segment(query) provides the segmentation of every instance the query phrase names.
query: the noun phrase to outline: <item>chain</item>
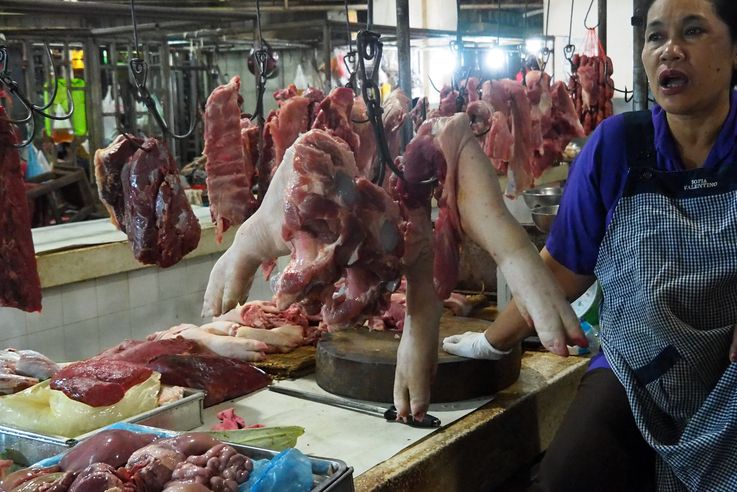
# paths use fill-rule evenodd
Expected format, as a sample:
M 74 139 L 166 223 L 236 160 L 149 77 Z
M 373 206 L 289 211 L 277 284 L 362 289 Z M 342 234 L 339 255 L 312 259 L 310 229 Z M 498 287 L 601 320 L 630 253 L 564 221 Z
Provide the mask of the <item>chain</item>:
M 382 186 L 385 176 L 385 167 L 387 167 L 401 179 L 405 179 L 403 173 L 394 165 L 384 130 L 382 118 L 383 109 L 381 105 L 381 94 L 376 82 L 383 52 L 383 43 L 379 40 L 380 34 L 370 31 L 360 31 L 357 37 L 358 61 L 358 77 L 360 78 L 362 95 L 366 105 L 368 119 L 374 131 L 380 158 L 377 172 L 372 181 L 376 185 Z M 371 71 L 367 72 L 366 62 L 372 62 Z

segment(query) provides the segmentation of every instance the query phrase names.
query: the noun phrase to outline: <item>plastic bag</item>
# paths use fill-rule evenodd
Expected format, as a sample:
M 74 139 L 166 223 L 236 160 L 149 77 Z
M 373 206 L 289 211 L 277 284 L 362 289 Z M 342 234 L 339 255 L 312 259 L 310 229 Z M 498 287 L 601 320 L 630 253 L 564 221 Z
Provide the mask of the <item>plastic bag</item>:
M 0 424 L 40 434 L 75 437 L 90 431 L 152 409 L 156 407 L 160 384 L 160 374 L 154 372 L 147 380 L 129 389 L 117 404 L 101 407 L 93 407 L 69 398 L 62 392 L 50 389 L 50 380 L 44 381 L 20 392 L 0 397 Z
M 269 461 L 263 460 L 254 462 L 254 468 L 248 480 L 239 488 L 239 492 L 247 491 L 252 492 L 309 492 L 312 487 L 312 467 L 309 458 L 295 448 L 290 448 L 280 453 Z

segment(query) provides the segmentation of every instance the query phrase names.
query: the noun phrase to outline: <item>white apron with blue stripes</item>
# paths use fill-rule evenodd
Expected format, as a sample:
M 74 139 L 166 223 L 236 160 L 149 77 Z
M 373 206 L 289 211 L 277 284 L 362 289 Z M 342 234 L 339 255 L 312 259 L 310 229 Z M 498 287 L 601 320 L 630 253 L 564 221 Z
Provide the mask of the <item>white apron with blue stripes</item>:
M 626 389 L 637 423 L 644 437 L 658 453 L 658 490 L 737 491 L 737 364 L 729 364 L 728 352 L 737 318 L 737 164 L 678 172 L 657 171 L 641 163 L 652 163 L 652 156 L 645 155 L 639 162 L 631 162 L 624 194 L 618 203 L 600 249 L 595 272 L 604 294 L 601 310 L 601 337 L 603 350 L 615 373 Z

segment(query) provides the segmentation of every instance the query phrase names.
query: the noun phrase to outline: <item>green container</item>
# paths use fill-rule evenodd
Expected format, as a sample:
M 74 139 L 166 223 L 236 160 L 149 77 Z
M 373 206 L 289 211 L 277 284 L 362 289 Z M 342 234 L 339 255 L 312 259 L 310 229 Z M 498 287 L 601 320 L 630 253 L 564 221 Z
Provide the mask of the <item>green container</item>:
M 602 292 L 597 280 L 586 292 L 573 302 L 571 304 L 572 308 L 579 319 L 587 322 L 594 327 L 598 327 L 599 323 L 599 309 L 602 298 Z

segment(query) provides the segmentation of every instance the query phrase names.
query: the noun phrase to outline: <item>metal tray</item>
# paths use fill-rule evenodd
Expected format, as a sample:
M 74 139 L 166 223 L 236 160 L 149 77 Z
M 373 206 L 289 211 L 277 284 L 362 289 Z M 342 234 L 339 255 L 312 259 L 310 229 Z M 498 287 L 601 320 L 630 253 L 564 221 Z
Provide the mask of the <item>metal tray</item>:
M 342 460 L 317 457 L 307 455 L 312 464 L 313 484 L 312 492 L 354 492 L 353 473 L 353 468 L 348 466 Z M 162 437 L 173 437 L 179 433 L 138 424 L 124 423 L 117 423 L 109 426 L 104 429 L 121 429 L 136 432 L 156 434 Z M 277 455 L 277 451 L 231 443 L 228 443 L 239 452 L 254 460 L 263 459 L 271 459 Z M 57 453 L 52 457 L 34 465 L 36 466 L 51 466 L 59 462 L 62 456 L 69 449 L 63 449 L 61 453 Z
M 183 398 L 177 401 L 168 403 L 143 413 L 138 414 L 122 420 L 122 422 L 136 423 L 176 431 L 187 431 L 200 426 L 203 422 L 203 406 L 204 394 L 202 390 L 185 388 Z M 101 429 L 96 429 L 72 438 L 61 436 L 40 434 L 0 425 L 0 450 L 10 449 L 21 453 L 31 464 L 63 452 L 85 438 L 97 433 Z

